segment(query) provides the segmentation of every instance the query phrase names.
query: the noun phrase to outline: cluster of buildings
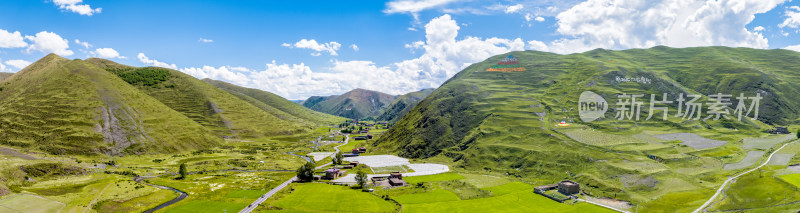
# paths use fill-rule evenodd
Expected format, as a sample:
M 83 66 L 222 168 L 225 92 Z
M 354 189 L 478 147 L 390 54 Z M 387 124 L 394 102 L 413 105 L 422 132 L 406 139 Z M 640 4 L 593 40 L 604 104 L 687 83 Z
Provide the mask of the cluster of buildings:
M 373 186 L 394 187 L 398 187 L 407 186 L 407 184 L 402 178 L 402 174 L 399 172 L 393 172 L 388 176 L 375 176 L 371 178 L 371 179 Z
M 578 198 L 574 195 L 580 193 L 580 184 L 569 180 L 565 180 L 558 183 L 542 186 L 538 186 L 534 188 L 534 193 L 542 195 L 550 199 L 554 200 L 558 202 L 563 202 L 570 199 Z M 548 191 L 556 190 L 560 194 L 564 195 L 563 197 L 559 196 L 554 196 L 548 193 Z

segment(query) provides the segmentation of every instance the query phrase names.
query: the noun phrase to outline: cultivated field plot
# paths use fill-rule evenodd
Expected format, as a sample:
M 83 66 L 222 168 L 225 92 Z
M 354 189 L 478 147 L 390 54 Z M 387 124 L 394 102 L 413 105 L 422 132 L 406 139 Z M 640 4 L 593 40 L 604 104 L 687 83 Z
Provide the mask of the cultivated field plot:
M 777 144 L 794 139 L 797 139 L 795 135 L 788 134 L 786 135 L 773 135 L 765 137 L 753 138 L 747 138 L 743 140 L 744 144 L 742 148 L 747 149 L 761 149 L 765 150 L 769 149 L 773 147 Z
M 576 141 L 589 145 L 598 146 L 609 146 L 625 144 L 645 144 L 649 142 L 644 139 L 621 135 L 609 134 L 594 130 L 585 130 L 579 129 L 577 130 L 572 130 L 564 131 L 564 134 Z
M 24 194 L 19 194 L 17 195 L 13 195 L 0 201 L 0 212 L 21 213 L 36 213 L 57 212 L 61 210 L 65 205 L 65 204 L 42 197 L 34 195 Z
M 769 165 L 788 165 L 792 158 L 796 154 L 775 154 L 772 158 L 769 163 Z
M 444 173 L 442 174 L 429 175 L 421 176 L 416 176 L 404 177 L 404 180 L 409 183 L 428 182 L 436 182 L 440 181 L 457 180 L 464 179 L 465 177 L 459 174 L 455 173 Z
M 704 149 L 715 148 L 727 144 L 727 142 L 723 141 L 708 139 L 693 133 L 669 133 L 671 134 L 666 134 L 652 135 L 655 137 L 662 140 L 675 140 L 682 141 L 681 145 L 685 145 L 697 149 Z
M 780 176 L 780 178 L 789 183 L 799 188 L 800 188 L 800 174 L 788 174 L 790 175 L 786 175 Z
M 654 161 L 649 161 L 651 162 L 646 161 L 642 162 L 630 161 L 627 162 L 623 161 L 610 161 L 609 164 L 616 167 L 631 170 L 638 171 L 647 174 L 653 173 L 666 170 L 668 169 L 665 166 Z
M 615 212 L 610 210 L 591 204 L 581 202 L 573 205 L 560 203 L 526 190 L 527 191 L 520 191 L 500 196 L 456 201 L 431 203 L 409 204 L 403 206 L 403 213 L 420 213 L 443 212 L 474 212 L 478 213 L 491 212 L 523 212 L 527 213 L 532 212 Z
M 351 189 L 345 186 L 340 186 L 325 184 L 302 184 L 296 186 L 295 190 L 286 197 L 276 201 L 273 205 L 283 209 L 292 211 L 329 212 L 395 212 L 395 205 L 372 194 Z
M 463 181 L 472 185 L 479 188 L 483 188 L 497 186 L 505 184 L 510 182 L 508 179 L 500 177 L 488 175 L 480 174 L 459 174 L 465 178 Z
M 756 163 L 758 160 L 764 153 L 763 151 L 749 151 L 745 157 L 740 162 L 731 164 L 726 164 L 723 168 L 723 169 L 728 170 L 733 170 L 745 168 L 750 166 Z
M 498 196 L 507 194 L 520 191 L 532 191 L 534 187 L 530 185 L 525 183 L 519 182 L 514 182 L 510 183 L 497 186 L 492 187 L 482 188 L 482 190 L 491 191 L 493 196 Z
M 402 204 L 430 203 L 452 201 L 458 201 L 461 199 L 457 195 L 447 190 L 442 189 L 439 189 L 424 193 L 408 194 L 402 195 L 392 198 Z
M 319 161 L 324 159 L 334 154 L 334 152 L 311 152 L 306 155 L 310 157 L 316 162 L 320 162 Z

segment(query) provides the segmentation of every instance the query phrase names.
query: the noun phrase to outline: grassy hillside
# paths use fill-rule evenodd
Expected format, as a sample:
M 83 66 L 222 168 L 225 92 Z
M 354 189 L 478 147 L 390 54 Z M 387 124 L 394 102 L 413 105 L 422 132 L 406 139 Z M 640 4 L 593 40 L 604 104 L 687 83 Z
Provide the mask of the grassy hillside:
M 294 120 L 298 122 L 318 124 L 324 124 L 337 123 L 343 121 L 345 118 L 333 116 L 328 114 L 317 112 L 309 109 L 299 104 L 286 99 L 272 93 L 256 89 L 242 87 L 220 81 L 208 79 L 203 79 L 203 81 L 237 96 L 242 99 L 265 110 L 278 117 L 286 119 Z
M 12 73 L 0 72 L 0 81 L 2 81 L 7 78 L 14 74 L 15 73 Z
M 93 58 L 86 61 L 97 65 L 118 76 L 145 93 L 157 99 L 174 110 L 179 112 L 216 133 L 218 135 L 228 137 L 256 137 L 285 134 L 302 131 L 305 129 L 301 123 L 292 120 L 289 115 L 277 111 L 271 112 L 266 111 L 243 100 L 236 96 L 193 77 L 178 71 L 164 68 L 152 67 L 133 67 L 122 65 L 106 60 Z
M 375 91 L 360 89 L 355 89 L 339 96 L 321 97 L 312 97 L 305 101 L 302 105 L 316 111 L 338 116 L 354 119 L 374 118 L 380 116 L 386 109 L 396 98 L 395 96 Z
M 99 153 L 112 154 L 168 153 L 207 147 L 217 144 L 222 140 L 185 116 L 167 107 L 157 100 L 145 94 L 116 76 L 96 66 L 81 60 L 70 60 L 50 54 L 17 73 L 0 84 L 0 144 L 28 149 L 36 149 L 55 154 L 94 154 Z
M 399 96 L 385 111 L 385 112 L 375 119 L 384 121 L 395 122 L 401 118 L 418 104 L 422 100 L 429 95 L 435 90 L 431 88 L 429 88 L 414 92 L 413 92 Z
M 516 52 L 495 56 L 470 66 L 446 82 L 401 119 L 372 145 L 393 150 L 405 157 L 447 159 L 460 168 L 524 178 L 540 185 L 563 179 L 572 179 L 580 182 L 585 191 L 595 196 L 615 197 L 637 203 L 680 203 L 684 206 L 660 205 L 689 210 L 703 203 L 726 177 L 740 170 L 724 170 L 723 165 L 739 163 L 752 150 L 770 151 L 771 147 L 765 149 L 742 146 L 741 140 L 765 135 L 766 124 L 792 125 L 792 132 L 798 121 L 800 102 L 800 54 L 792 51 L 718 47 L 684 48 L 653 47 L 655 48 L 614 51 L 599 49 L 579 54 L 561 55 L 534 51 Z M 687 120 L 675 116 L 677 103 L 668 104 L 668 120 L 662 120 L 660 110 L 655 112 L 655 118 L 648 120 L 650 95 L 667 93 L 670 100 L 676 100 L 679 93 L 702 95 L 703 117 L 707 116 L 708 94 L 734 94 L 729 112 L 735 109 L 739 92 L 751 97 L 758 93 L 762 96 L 758 120 Z M 610 104 L 604 119 L 588 123 L 582 122 L 578 116 L 578 97 L 586 90 L 600 94 Z M 645 94 L 640 120 L 615 120 L 617 94 Z M 512 53 L 528 71 L 516 72 L 489 72 L 485 70 Z M 667 142 L 653 136 L 667 133 L 687 133 L 722 142 L 716 145 L 698 144 L 690 136 Z M 678 192 L 694 195 L 681 202 L 673 201 Z M 647 78 L 649 83 L 615 80 L 619 78 L 640 78 Z M 658 156 L 663 162 L 648 159 L 648 155 Z M 570 127 L 556 126 L 564 120 Z

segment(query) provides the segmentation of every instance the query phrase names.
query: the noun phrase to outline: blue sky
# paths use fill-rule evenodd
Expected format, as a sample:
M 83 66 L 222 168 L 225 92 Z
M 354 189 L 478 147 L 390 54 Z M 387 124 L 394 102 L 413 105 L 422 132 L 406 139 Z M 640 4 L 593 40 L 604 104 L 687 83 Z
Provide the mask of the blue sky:
M 519 50 L 537 50 L 566 54 L 599 48 L 616 49 L 645 48 L 660 45 L 678 47 L 719 45 L 769 49 L 782 48 L 800 51 L 800 2 L 776 0 L 708 1 L 578 0 L 502 1 L 408 0 L 380 1 L 167 1 L 141 0 L 129 1 L 69 0 L 14 0 L 0 2 L 0 71 L 15 72 L 50 52 L 69 58 L 100 57 L 135 66 L 161 66 L 176 69 L 199 78 L 210 78 L 269 91 L 290 99 L 303 99 L 309 96 L 339 94 L 359 87 L 397 94 L 438 86 L 464 67 L 493 55 Z

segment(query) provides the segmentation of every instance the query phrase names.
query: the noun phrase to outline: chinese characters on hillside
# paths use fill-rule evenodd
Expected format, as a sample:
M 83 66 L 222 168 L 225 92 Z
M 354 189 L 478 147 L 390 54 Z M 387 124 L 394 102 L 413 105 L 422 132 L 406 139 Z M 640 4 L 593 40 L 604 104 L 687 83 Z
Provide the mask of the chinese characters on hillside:
M 746 96 L 742 93 L 735 97 L 729 94 L 722 94 L 720 93 L 708 95 L 708 100 L 700 101 L 701 95 L 685 94 L 678 94 L 677 97 L 669 97 L 666 92 L 659 97 L 654 94 L 650 94 L 649 97 L 644 94 L 625 94 L 617 95 L 617 101 L 614 108 L 616 112 L 614 118 L 618 120 L 638 120 L 642 119 L 649 120 L 654 117 L 661 117 L 662 120 L 667 120 L 670 113 L 669 105 L 676 105 L 675 112 L 671 115 L 687 120 L 706 120 L 711 119 L 715 120 L 724 119 L 737 119 L 741 121 L 743 117 L 750 117 L 757 120 L 760 102 L 763 98 L 757 93 L 753 96 Z M 642 107 L 649 107 L 646 118 L 642 113 Z

